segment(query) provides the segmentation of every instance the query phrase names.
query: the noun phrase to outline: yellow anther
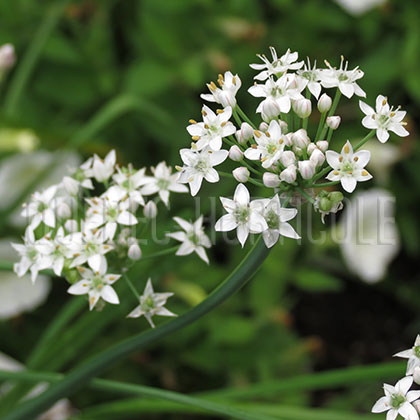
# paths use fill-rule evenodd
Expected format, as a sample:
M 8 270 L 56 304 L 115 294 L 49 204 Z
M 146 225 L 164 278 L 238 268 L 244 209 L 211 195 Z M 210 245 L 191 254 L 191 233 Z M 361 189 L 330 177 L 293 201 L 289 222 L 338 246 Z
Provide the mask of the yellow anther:
M 334 171 L 333 174 L 335 175 L 339 175 L 339 172 L 338 171 Z
M 363 171 L 362 172 L 362 176 L 366 176 L 370 174 L 365 170 Z
M 200 136 L 192 136 L 192 140 L 197 141 L 200 139 Z
M 347 155 L 348 154 L 350 150 L 349 151 L 349 147 L 347 143 L 344 147 L 344 151 Z
M 256 137 L 260 138 L 261 136 L 261 132 L 257 131 L 259 130 L 254 130 L 254 133 Z
M 217 114 L 221 114 L 225 111 L 222 109 L 217 109 L 216 112 Z
M 195 119 L 190 119 L 189 122 L 191 124 L 197 124 L 197 121 L 193 120 Z
M 355 163 L 356 162 L 359 160 L 358 156 L 355 156 L 354 159 Z
M 339 162 L 342 162 L 343 160 L 343 156 L 340 155 L 339 158 Z

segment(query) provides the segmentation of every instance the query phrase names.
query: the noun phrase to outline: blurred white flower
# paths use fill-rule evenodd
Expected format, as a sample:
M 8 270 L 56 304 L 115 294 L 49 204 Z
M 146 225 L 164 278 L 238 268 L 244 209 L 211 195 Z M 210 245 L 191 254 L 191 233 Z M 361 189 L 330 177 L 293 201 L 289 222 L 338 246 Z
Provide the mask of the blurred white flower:
M 346 264 L 350 270 L 357 274 L 360 278 L 369 283 L 373 283 L 382 279 L 386 272 L 389 264 L 398 252 L 400 245 L 398 232 L 394 217 L 395 198 L 387 191 L 380 189 L 372 189 L 357 194 L 347 201 L 340 221 L 339 229 L 341 237 L 340 247 Z
M 361 15 L 378 6 L 385 4 L 388 0 L 333 0 L 338 4 L 346 11 L 350 14 L 356 16 Z
M 0 46 L 0 69 L 1 71 L 9 69 L 15 64 L 16 58 L 15 50 L 13 45 L 9 43 Z
M 114 174 L 116 161 L 116 154 L 115 150 L 111 150 L 103 160 L 97 155 L 95 154 L 92 162 L 92 166 L 86 169 L 85 172 L 86 176 L 93 178 L 95 178 L 98 182 L 102 182 L 106 181 Z
M 413 347 L 407 350 L 396 353 L 394 356 L 395 357 L 405 358 L 408 359 L 406 375 L 413 375 L 416 368 L 420 368 L 420 335 L 417 335 L 415 342 Z

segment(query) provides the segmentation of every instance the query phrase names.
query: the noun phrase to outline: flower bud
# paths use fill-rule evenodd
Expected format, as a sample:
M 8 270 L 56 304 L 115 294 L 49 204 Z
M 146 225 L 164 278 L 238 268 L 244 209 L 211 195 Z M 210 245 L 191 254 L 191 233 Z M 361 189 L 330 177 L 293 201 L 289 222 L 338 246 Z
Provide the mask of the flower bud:
M 64 224 L 64 229 L 71 233 L 77 232 L 79 230 L 77 221 L 73 219 L 68 219 Z
M 11 68 L 15 63 L 16 59 L 14 47 L 12 44 L 5 44 L 0 47 L 0 70 L 6 70 Z
M 281 154 L 280 159 L 281 164 L 287 167 L 295 163 L 296 159 L 296 157 L 293 151 L 285 151 Z
M 299 161 L 298 164 L 299 171 L 303 179 L 310 179 L 314 176 L 316 168 L 315 163 L 309 160 L 304 160 L 306 161 Z
M 243 183 L 247 182 L 250 176 L 250 174 L 249 170 L 245 167 L 239 167 L 232 171 L 232 173 L 235 179 L 239 182 Z
M 281 129 L 281 133 L 283 134 L 287 134 L 288 130 L 288 125 L 285 121 L 279 120 L 278 121 L 279 125 Z
M 295 181 L 296 181 L 297 174 L 297 170 L 296 165 L 293 164 L 289 166 L 284 170 L 280 173 L 280 179 L 288 183 L 292 183 Z
M 56 213 L 59 218 L 64 219 L 69 219 L 71 216 L 71 210 L 70 206 L 66 203 L 62 201 L 58 203 L 58 204 L 56 207 Z
M 156 203 L 153 201 L 148 201 L 145 205 L 143 211 L 146 218 L 152 219 L 156 217 L 158 212 Z
M 259 126 L 259 130 L 263 132 L 266 132 L 268 130 L 269 126 L 266 122 L 261 122 Z
M 319 112 L 324 113 L 330 110 L 330 109 L 332 105 L 332 98 L 325 93 L 319 98 L 317 106 L 319 111 Z
M 292 102 L 292 106 L 295 113 L 301 118 L 306 118 L 311 114 L 312 110 L 312 105 L 310 100 L 305 98 L 301 98 L 303 99 L 299 99 Z
M 420 413 L 420 400 L 417 400 L 411 403 L 414 407 L 419 415 Z
M 273 119 L 277 117 L 280 113 L 280 109 L 278 105 L 273 99 L 268 98 L 262 102 L 262 110 L 261 112 L 263 120 L 268 123 Z
M 307 152 L 310 156 L 312 154 L 315 149 L 317 149 L 316 145 L 315 144 L 311 142 L 307 147 Z
M 344 197 L 342 193 L 339 191 L 334 191 L 330 193 L 329 196 L 330 199 L 333 204 L 336 204 L 342 201 Z
M 305 149 L 306 147 L 310 142 L 310 140 L 305 129 L 299 129 L 299 130 L 292 134 L 292 142 L 293 140 L 294 145 L 302 149 Z
M 327 126 L 333 130 L 336 130 L 339 126 L 341 121 L 341 117 L 339 116 L 330 116 L 332 117 L 327 117 L 326 122 Z
M 325 156 L 317 147 L 312 153 L 310 157 L 310 161 L 312 161 L 315 165 L 316 166 L 321 166 L 325 161 Z
M 136 261 L 140 259 L 141 257 L 141 250 L 136 238 L 128 238 L 128 250 L 127 254 L 129 259 Z
M 265 172 L 263 175 L 263 182 L 265 186 L 271 188 L 275 188 L 279 186 L 281 182 L 278 175 L 270 172 Z
M 75 196 L 78 194 L 79 188 L 79 182 L 74 179 L 74 178 L 67 176 L 65 176 L 62 181 L 62 184 L 67 193 L 73 196 Z
M 282 136 L 282 138 L 284 142 L 285 146 L 292 146 L 293 144 L 292 137 L 293 133 L 287 133 Z
M 332 208 L 332 203 L 328 197 L 323 197 L 321 198 L 320 198 L 318 206 L 320 211 L 322 212 L 329 213 Z
M 238 161 L 237 162 L 241 161 L 243 157 L 243 153 L 238 146 L 235 145 L 231 147 L 229 151 L 229 158 L 234 161 Z
M 237 140 L 240 144 L 246 144 L 252 137 L 253 139 L 253 128 L 248 123 L 244 122 L 242 122 L 240 130 L 236 130 L 235 136 Z
M 316 145 L 321 151 L 325 153 L 328 149 L 329 145 L 328 141 L 324 140 L 319 140 L 321 141 L 317 141 Z

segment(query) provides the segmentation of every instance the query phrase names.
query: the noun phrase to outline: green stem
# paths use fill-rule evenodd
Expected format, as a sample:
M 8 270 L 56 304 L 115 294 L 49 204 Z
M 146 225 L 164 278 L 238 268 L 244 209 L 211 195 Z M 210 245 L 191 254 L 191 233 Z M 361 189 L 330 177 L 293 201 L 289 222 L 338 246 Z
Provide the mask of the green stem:
M 314 182 L 321 178 L 325 175 L 332 170 L 330 166 L 327 166 L 327 167 L 321 170 L 317 175 L 312 178 L 313 183 Z
M 48 389 L 40 395 L 24 402 L 1 420 L 24 420 L 36 417 L 61 398 L 72 394 L 90 380 L 103 372 L 112 365 L 133 352 L 144 348 L 193 323 L 211 311 L 244 286 L 267 257 L 269 250 L 260 237 L 254 246 L 231 274 L 201 303 L 181 316 L 156 328 L 129 338 L 115 345 L 96 356 L 91 358 L 81 365 L 72 370 L 64 379 Z
M 103 392 L 108 392 L 126 395 L 132 395 L 146 397 L 175 402 L 189 406 L 195 407 L 224 416 L 240 420 L 274 420 L 274 418 L 266 415 L 254 414 L 238 408 L 234 408 L 229 405 L 211 401 L 174 392 L 141 385 L 127 383 L 100 379 L 93 379 L 89 384 L 90 388 Z M 23 381 L 31 383 L 37 383 L 41 381 L 46 381 L 51 383 L 55 383 L 62 380 L 66 377 L 61 374 L 25 371 L 17 372 L 12 372 L 0 371 L 0 379 L 11 379 Z
M 5 114 L 9 116 L 13 115 L 19 100 L 39 57 L 44 46 L 47 40 L 58 23 L 61 17 L 64 12 L 69 0 L 64 0 L 53 3 L 47 12 L 44 20 L 33 37 L 31 42 L 28 48 L 17 67 L 13 77 L 9 84 L 9 88 L 6 95 L 3 109 Z
M 234 108 L 232 114 L 239 129 L 241 128 L 242 121 L 239 116 L 235 109 Z
M 236 105 L 234 112 L 237 111 L 243 120 L 247 122 L 252 128 L 257 129 L 257 128 L 253 122 L 251 120 L 239 106 L 240 105 Z
M 366 143 L 376 132 L 376 130 L 372 130 L 354 147 L 354 151 L 356 151 Z
M 303 196 L 312 204 L 316 203 L 315 202 L 315 200 L 303 189 L 299 187 L 296 187 L 296 190 Z
M 144 260 L 150 259 L 158 257 L 163 256 L 174 253 L 179 247 L 179 245 L 178 245 L 155 253 L 143 256 L 136 262 L 139 263 Z
M 318 127 L 315 138 L 314 142 L 318 142 L 316 141 L 321 140 L 323 139 L 320 139 L 320 135 L 323 127 L 324 127 L 326 116 L 326 112 L 322 113 L 321 114 L 320 120 L 318 126 Z
M 306 186 L 306 188 L 319 188 L 328 187 L 336 185 L 340 183 L 340 181 L 334 181 L 330 182 L 314 184 Z
M 129 278 L 125 273 L 123 276 L 126 282 L 130 289 L 133 293 L 138 301 L 140 300 L 140 295 Z

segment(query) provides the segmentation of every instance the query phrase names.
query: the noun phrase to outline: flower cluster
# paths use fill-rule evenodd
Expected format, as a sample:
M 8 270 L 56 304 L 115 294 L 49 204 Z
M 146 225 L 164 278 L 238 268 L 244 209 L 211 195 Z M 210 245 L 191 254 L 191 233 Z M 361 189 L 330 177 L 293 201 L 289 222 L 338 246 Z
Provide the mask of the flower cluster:
M 33 194 L 29 203 L 24 204 L 22 214 L 28 222 L 22 244 L 11 244 L 22 258 L 13 268 L 20 277 L 30 272 L 33 283 L 41 270 L 50 270 L 57 276 L 65 277 L 70 284 L 68 292 L 73 295 L 88 295 L 90 310 L 105 303 L 118 304 L 119 298 L 114 288 L 115 283 L 125 274 L 130 266 L 143 256 L 139 242 L 148 223 L 157 216 L 159 201 L 168 207 L 171 192 L 183 193 L 188 191 L 187 187 L 177 181 L 179 175 L 163 162 L 152 168 L 150 176 L 145 168 L 137 170 L 130 165 L 121 168 L 117 163 L 114 149 L 103 159 L 95 155 L 62 179 L 60 183 Z M 202 228 L 202 217 L 191 226 L 185 221 L 176 217 L 176 221 L 187 232 L 182 236 L 180 231 L 169 235 L 183 242 L 176 255 L 186 255 L 194 251 L 208 263 L 204 248 L 211 245 Z M 160 299 L 155 309 L 153 301 L 148 302 L 151 286 L 150 280 L 143 296 L 139 298 L 142 306 L 145 300 L 152 314 L 167 315 L 162 308 L 164 301 Z M 131 313 L 132 318 L 136 313 L 146 315 L 150 313 L 144 309 Z
M 191 147 L 179 150 L 183 165 L 176 168 L 180 171 L 179 182 L 189 184 L 191 195 L 196 196 L 205 180 L 210 183 L 218 183 L 221 176 L 234 178 L 239 183 L 232 199 L 221 197 L 222 205 L 228 213 L 215 224 L 216 231 L 228 231 L 236 229 L 239 242 L 243 247 L 249 233 L 262 233 L 267 247 L 274 246 L 280 235 L 295 238 L 300 238 L 288 222 L 296 216 L 297 210 L 283 208 L 291 199 L 310 202 L 321 215 L 323 223 L 326 215 L 343 209 L 343 193 L 330 189 L 339 183 L 346 193 L 353 193 L 358 183 L 370 180 L 373 176 L 365 169 L 370 159 L 370 151 L 360 149 L 375 134 L 381 143 L 389 139 L 389 130 L 400 136 L 408 136 L 404 121 L 405 112 L 390 107 L 385 96 L 378 95 L 375 110 L 360 100 L 359 105 L 365 115 L 361 124 L 370 130 L 360 143 L 354 145 L 349 140 L 341 141 L 341 145 L 333 145 L 333 135 L 340 126 L 341 118 L 336 112 L 341 97 L 351 98 L 355 95 L 363 98 L 367 96 L 358 83 L 365 73 L 357 67 L 350 69 L 343 57 L 338 68 L 325 61 L 326 67 L 322 68 L 298 60 L 298 53 L 289 51 L 279 57 L 274 48 L 270 47 L 271 58 L 259 54 L 262 63 L 250 65 L 259 73 L 255 76 L 256 82 L 247 91 L 260 100 L 255 113 L 262 119 L 249 118 L 237 103 L 236 95 L 242 83 L 238 75 L 234 75 L 229 71 L 218 77 L 217 85 L 213 82 L 207 84 L 211 94 L 203 94 L 200 98 L 220 105 L 220 109 L 213 110 L 204 104 L 202 108 L 202 121 L 190 120 L 187 130 L 192 138 Z M 252 201 L 246 183 L 271 189 L 271 193 L 262 199 Z M 219 164 L 233 162 L 238 166 L 229 173 L 219 171 Z M 335 90 L 334 100 L 325 90 Z M 323 178 L 330 182 L 319 182 Z M 333 150 L 338 146 L 340 151 Z
M 372 409 L 372 413 L 378 413 L 387 412 L 387 420 L 395 420 L 399 415 L 408 420 L 419 420 L 420 404 L 420 390 L 410 390 L 414 382 L 419 385 L 420 383 L 420 335 L 418 335 L 412 348 L 395 354 L 394 356 L 408 359 L 406 376 L 397 382 L 395 386 L 384 384 L 384 390 L 385 396 L 380 398 L 375 404 Z

